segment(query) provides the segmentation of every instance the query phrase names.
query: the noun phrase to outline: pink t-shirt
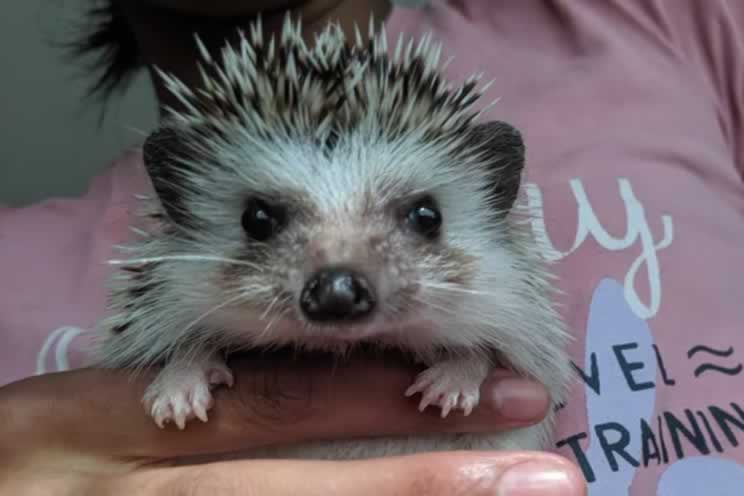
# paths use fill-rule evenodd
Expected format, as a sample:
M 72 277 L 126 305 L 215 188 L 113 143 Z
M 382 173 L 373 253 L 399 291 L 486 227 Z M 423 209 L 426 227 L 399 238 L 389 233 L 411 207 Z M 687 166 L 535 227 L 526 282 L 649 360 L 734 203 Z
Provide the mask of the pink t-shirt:
M 744 485 L 744 151 L 744 2 L 717 0 L 630 0 L 449 1 L 421 10 L 395 10 L 389 22 L 390 33 L 432 31 L 456 57 L 447 70 L 458 80 L 478 70 L 495 79 L 493 94 L 502 97 L 490 114 L 523 130 L 528 148 L 527 201 L 541 215 L 532 228 L 549 243 L 545 256 L 558 261 L 563 309 L 576 337 L 571 350 L 579 378 L 559 421 L 554 450 L 579 462 L 589 483 L 589 495 L 677 496 L 742 495 Z M 150 190 L 137 149 L 120 158 L 80 199 L 50 201 L 24 209 L 0 209 L 0 384 L 37 373 L 70 368 L 80 363 L 80 347 L 104 309 L 104 282 L 113 245 L 126 241 L 135 194 Z

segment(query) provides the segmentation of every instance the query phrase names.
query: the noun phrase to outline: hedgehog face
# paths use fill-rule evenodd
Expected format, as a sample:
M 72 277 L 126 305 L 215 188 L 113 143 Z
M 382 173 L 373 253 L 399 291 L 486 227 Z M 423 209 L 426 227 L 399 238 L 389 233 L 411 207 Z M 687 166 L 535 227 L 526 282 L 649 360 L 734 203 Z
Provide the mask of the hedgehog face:
M 517 190 L 522 160 L 521 141 L 512 127 L 498 122 L 471 127 L 466 133 L 426 140 L 417 131 L 386 140 L 384 130 L 361 129 L 341 136 L 330 146 L 295 139 L 262 142 L 236 128 L 234 133 L 201 146 L 199 154 L 183 155 L 197 136 L 165 129 L 150 139 L 145 155 L 169 223 L 165 228 L 169 252 L 211 253 L 225 263 L 184 266 L 192 285 L 200 285 L 200 302 L 211 308 L 235 295 L 244 295 L 209 316 L 208 322 L 230 331 L 236 345 L 298 344 L 325 347 L 376 339 L 416 350 L 418 343 L 464 344 L 473 337 L 457 328 L 456 318 L 476 299 L 510 291 L 515 272 L 508 242 L 510 234 L 506 215 L 514 199 L 503 192 Z M 155 158 L 170 157 L 168 168 L 158 168 Z
M 371 41 L 348 44 L 339 28 L 330 24 L 311 49 L 304 44 L 298 25 L 287 22 L 279 44 L 264 41 L 259 27 L 235 49 L 227 46 L 218 62 L 202 49 L 204 84 L 197 92 L 165 75 L 167 85 L 184 106 L 145 142 L 144 157 L 166 220 L 152 250 L 167 253 L 197 253 L 209 257 L 214 263 L 184 264 L 175 278 L 189 288 L 180 290 L 180 299 L 191 301 L 206 323 L 229 330 L 234 343 L 257 344 L 297 343 L 309 345 L 378 339 L 415 349 L 422 344 L 474 345 L 485 328 L 491 336 L 500 323 L 476 318 L 496 299 L 505 303 L 505 313 L 525 284 L 518 280 L 508 215 L 519 189 L 524 150 L 519 132 L 501 121 L 475 125 L 476 77 L 453 89 L 438 73 L 439 49 L 424 38 L 415 46 L 400 40 L 390 56 L 384 34 L 370 33 Z M 473 324 L 464 324 L 463 314 L 473 316 Z

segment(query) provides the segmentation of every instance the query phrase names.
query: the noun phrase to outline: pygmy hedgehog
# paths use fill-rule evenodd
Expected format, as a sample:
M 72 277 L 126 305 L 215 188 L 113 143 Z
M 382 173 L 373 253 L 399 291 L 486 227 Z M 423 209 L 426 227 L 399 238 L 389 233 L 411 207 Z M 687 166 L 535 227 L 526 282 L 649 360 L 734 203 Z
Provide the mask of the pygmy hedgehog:
M 227 352 L 277 346 L 344 353 L 362 342 L 402 350 L 428 366 L 404 394 L 421 394 L 420 408 L 437 405 L 443 417 L 457 409 L 468 415 L 479 401 L 479 388 L 496 362 L 547 385 L 554 406 L 562 401 L 569 370 L 564 348 L 567 334 L 552 302 L 551 278 L 516 206 L 524 161 L 524 146 L 519 131 L 503 121 L 477 122 L 482 113 L 475 105 L 484 90 L 477 75 L 454 87 L 441 76 L 440 47 L 426 35 L 418 40 L 400 38 L 389 51 L 384 28 L 378 33 L 370 22 L 369 40 L 347 40 L 341 28 L 331 22 L 311 46 L 302 40 L 299 23 L 287 18 L 279 40 L 265 37 L 259 20 L 235 46 L 228 44 L 217 61 L 198 40 L 203 87 L 193 90 L 171 75 L 159 73 L 182 108 L 168 108 L 168 117 L 143 145 L 143 156 L 157 196 L 151 203 L 150 222 L 117 263 L 111 295 L 111 316 L 104 321 L 95 362 L 102 367 L 138 369 L 163 366 L 143 398 L 148 412 L 161 427 L 169 421 L 183 428 L 194 417 L 206 422 L 214 386 L 232 384 L 233 376 L 225 361 Z M 540 449 L 549 436 L 553 412 L 538 426 L 495 435 L 453 435 L 324 443 L 282 450 L 281 456 L 347 458 L 440 449 Z

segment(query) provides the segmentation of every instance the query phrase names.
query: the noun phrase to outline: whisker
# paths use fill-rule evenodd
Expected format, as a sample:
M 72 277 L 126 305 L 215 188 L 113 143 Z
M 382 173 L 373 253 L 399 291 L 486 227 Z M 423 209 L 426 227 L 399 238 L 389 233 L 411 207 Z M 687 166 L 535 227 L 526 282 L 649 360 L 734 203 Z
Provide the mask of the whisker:
M 271 329 L 279 318 L 285 312 L 279 312 L 274 314 L 264 327 L 264 328 L 258 335 L 256 340 L 260 342 L 270 333 Z
M 481 321 L 485 326 L 493 319 L 493 315 L 490 315 L 477 306 L 470 306 L 454 308 L 438 304 L 430 299 L 415 296 L 413 300 L 422 305 L 439 311 L 449 316 L 454 317 L 463 322 L 476 320 Z
M 264 335 L 269 333 L 279 319 L 284 316 L 288 313 L 289 309 L 285 309 L 281 311 L 276 313 L 268 323 L 264 330 L 262 334 Z
M 429 300 L 416 296 L 413 297 L 413 300 L 425 306 L 436 309 L 448 314 L 453 315 L 457 315 L 457 312 L 453 309 L 438 305 Z
M 280 297 L 280 295 L 276 295 L 273 299 L 269 304 L 266 309 L 262 314 L 259 319 L 263 321 L 266 317 L 272 310 L 275 305 L 278 301 Z
M 259 335 L 259 339 L 263 339 L 267 335 L 268 335 L 278 320 L 284 316 L 289 312 L 290 308 L 286 306 L 279 311 L 275 313 Z M 285 298 L 282 303 L 286 303 L 290 298 Z
M 446 291 L 463 293 L 476 295 L 491 296 L 496 296 L 495 294 L 487 292 L 465 288 L 460 287 L 453 285 L 439 283 L 421 282 L 420 286 L 424 288 L 429 288 L 433 289 Z
M 170 261 L 182 261 L 205 262 L 218 262 L 249 267 L 256 269 L 260 269 L 259 265 L 244 261 L 222 257 L 206 255 L 167 255 L 169 256 L 152 257 L 129 259 L 124 260 L 118 259 L 107 260 L 109 265 L 119 265 L 142 264 L 154 263 Z
M 201 314 L 198 318 L 194 320 L 185 326 L 181 332 L 181 335 L 185 335 L 203 320 L 210 315 L 229 305 L 249 296 L 251 296 L 242 292 L 237 295 L 224 301 Z

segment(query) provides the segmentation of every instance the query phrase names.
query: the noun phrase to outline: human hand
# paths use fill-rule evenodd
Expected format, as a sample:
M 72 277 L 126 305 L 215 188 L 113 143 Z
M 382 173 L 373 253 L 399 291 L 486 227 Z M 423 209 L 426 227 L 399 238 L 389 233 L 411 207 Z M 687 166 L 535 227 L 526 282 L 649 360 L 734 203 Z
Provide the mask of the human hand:
M 248 494 L 275 495 L 360 495 L 519 494 L 583 496 L 584 492 L 580 475 L 574 466 L 554 455 L 535 453 L 442 453 L 364 461 L 325 462 L 272 460 L 250 461 L 222 461 L 206 464 L 184 464 L 182 460 L 259 447 L 315 440 L 384 435 L 421 434 L 440 432 L 489 432 L 529 425 L 542 419 L 550 403 L 543 388 L 500 371 L 484 386 L 482 404 L 468 417 L 454 415 L 442 420 L 435 411 L 419 413 L 413 400 L 402 395 L 414 375 L 412 371 L 369 363 L 357 363 L 337 369 L 333 374 L 321 369 L 287 366 L 278 369 L 235 363 L 237 382 L 232 390 L 215 390 L 216 404 L 207 423 L 191 423 L 185 431 L 158 428 L 145 413 L 140 401 L 149 378 L 146 374 L 133 382 L 125 371 L 81 370 L 35 377 L 0 388 L 0 494 L 65 494 L 105 496 L 165 494 L 216 495 Z M 519 473 L 516 487 L 523 492 L 505 491 Z M 527 493 L 530 478 L 537 489 Z

